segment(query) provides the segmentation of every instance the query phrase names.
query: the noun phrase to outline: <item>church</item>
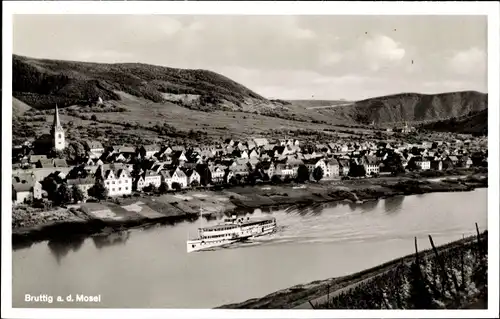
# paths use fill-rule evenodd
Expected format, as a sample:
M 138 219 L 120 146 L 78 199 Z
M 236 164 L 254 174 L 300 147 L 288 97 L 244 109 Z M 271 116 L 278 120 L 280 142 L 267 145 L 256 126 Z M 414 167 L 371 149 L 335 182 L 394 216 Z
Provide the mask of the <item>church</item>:
M 37 154 L 48 154 L 53 148 L 57 151 L 61 151 L 65 149 L 66 145 L 65 137 L 65 133 L 63 128 L 61 124 L 57 106 L 56 104 L 52 126 L 49 134 L 44 134 L 37 139 L 34 144 L 35 152 Z

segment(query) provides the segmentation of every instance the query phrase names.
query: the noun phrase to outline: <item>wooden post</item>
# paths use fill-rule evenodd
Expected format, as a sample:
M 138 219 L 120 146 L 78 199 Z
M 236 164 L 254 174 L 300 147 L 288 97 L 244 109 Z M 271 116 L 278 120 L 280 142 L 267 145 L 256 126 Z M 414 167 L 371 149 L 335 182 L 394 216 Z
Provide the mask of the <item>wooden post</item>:
M 315 307 L 309 299 L 308 301 L 310 305 L 313 309 L 317 309 Z
M 330 305 L 330 285 L 328 282 L 327 291 L 327 301 L 328 309 L 331 307 L 329 307 Z
M 465 280 L 464 262 L 464 250 L 462 250 L 461 253 L 461 286 L 461 290 L 465 290 L 466 285 Z M 463 244 L 465 250 L 465 241 Z M 465 238 L 463 234 L 463 239 Z
M 482 256 L 482 250 L 480 234 L 477 222 L 475 224 L 477 236 L 478 253 Z
M 437 260 L 440 265 L 442 272 L 443 279 L 442 282 L 447 284 L 448 287 L 449 285 L 449 279 L 448 275 L 446 271 L 445 265 L 443 260 L 439 254 L 435 246 L 431 235 L 428 235 L 431 245 Z M 458 283 L 455 275 L 452 271 L 452 276 L 455 289 L 456 290 L 455 297 L 458 296 Z M 451 293 L 451 288 L 450 291 Z

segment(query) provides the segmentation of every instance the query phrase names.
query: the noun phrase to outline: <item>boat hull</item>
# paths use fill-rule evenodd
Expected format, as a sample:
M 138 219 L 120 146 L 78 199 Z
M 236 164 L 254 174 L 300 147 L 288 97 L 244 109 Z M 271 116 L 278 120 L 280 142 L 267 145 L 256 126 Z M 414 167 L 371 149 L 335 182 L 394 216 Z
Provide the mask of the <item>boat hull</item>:
M 221 247 L 241 241 L 247 240 L 251 236 L 247 236 L 243 237 L 227 239 L 223 239 L 214 241 L 204 240 L 192 240 L 187 242 L 187 251 L 188 253 L 198 251 L 206 250 L 211 248 L 220 247 Z

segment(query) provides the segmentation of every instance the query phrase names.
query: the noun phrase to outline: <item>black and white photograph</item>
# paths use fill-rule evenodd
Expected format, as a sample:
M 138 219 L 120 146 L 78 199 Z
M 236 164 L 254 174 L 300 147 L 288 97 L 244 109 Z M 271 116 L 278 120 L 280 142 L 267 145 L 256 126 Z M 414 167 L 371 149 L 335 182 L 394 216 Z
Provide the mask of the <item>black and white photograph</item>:
M 498 3 L 478 4 L 478 13 L 462 11 L 449 14 L 440 11 L 368 13 L 329 4 L 311 3 L 311 13 L 304 4 L 291 4 L 292 10 L 276 3 L 268 12 L 265 5 L 241 4 L 241 14 L 224 12 L 221 2 L 209 13 L 170 10 L 166 1 L 148 14 L 139 1 L 116 10 L 121 4 L 80 3 L 81 13 L 70 3 L 39 4 L 42 11 L 9 9 L 7 23 L 11 46 L 5 53 L 3 108 L 2 253 L 2 283 L 2 318 L 6 309 L 34 317 L 37 310 L 65 309 L 65 316 L 93 317 L 86 310 L 124 309 L 123 315 L 136 309 L 204 309 L 214 317 L 253 315 L 255 309 L 287 311 L 284 317 L 348 315 L 348 310 L 395 310 L 382 316 L 404 317 L 412 311 L 468 310 L 480 317 L 498 315 L 498 32 L 489 28 L 498 26 Z

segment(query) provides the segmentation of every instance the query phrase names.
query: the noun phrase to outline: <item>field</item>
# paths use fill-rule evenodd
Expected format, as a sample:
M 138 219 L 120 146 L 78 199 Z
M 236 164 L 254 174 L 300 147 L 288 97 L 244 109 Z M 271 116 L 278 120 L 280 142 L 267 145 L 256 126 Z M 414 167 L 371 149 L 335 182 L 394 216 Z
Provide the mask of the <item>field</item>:
M 122 99 L 112 103 L 127 111 L 115 112 L 76 112 L 63 109 L 60 110 L 61 123 L 66 130 L 68 140 L 95 139 L 105 142 L 112 141 L 117 144 L 121 142 L 129 143 L 150 142 L 156 142 L 166 140 L 182 142 L 186 140 L 211 141 L 221 141 L 226 138 L 243 139 L 253 136 L 272 136 L 281 138 L 288 134 L 293 138 L 295 130 L 307 136 L 315 132 L 326 136 L 336 133 L 358 134 L 363 133 L 371 136 L 376 132 L 370 129 L 352 128 L 312 122 L 316 120 L 292 120 L 257 114 L 238 111 L 223 111 L 205 112 L 186 108 L 170 102 L 157 103 L 121 92 L 116 92 Z M 49 111 L 36 111 L 17 117 L 18 122 L 14 123 L 13 138 L 21 141 L 27 132 L 31 130 L 31 137 L 49 133 L 53 117 Z M 311 111 L 299 106 L 293 106 L 294 112 L 304 118 L 309 117 L 324 121 L 324 117 L 320 112 L 315 110 Z M 166 133 L 158 133 L 158 127 L 163 128 L 166 124 L 170 132 Z

